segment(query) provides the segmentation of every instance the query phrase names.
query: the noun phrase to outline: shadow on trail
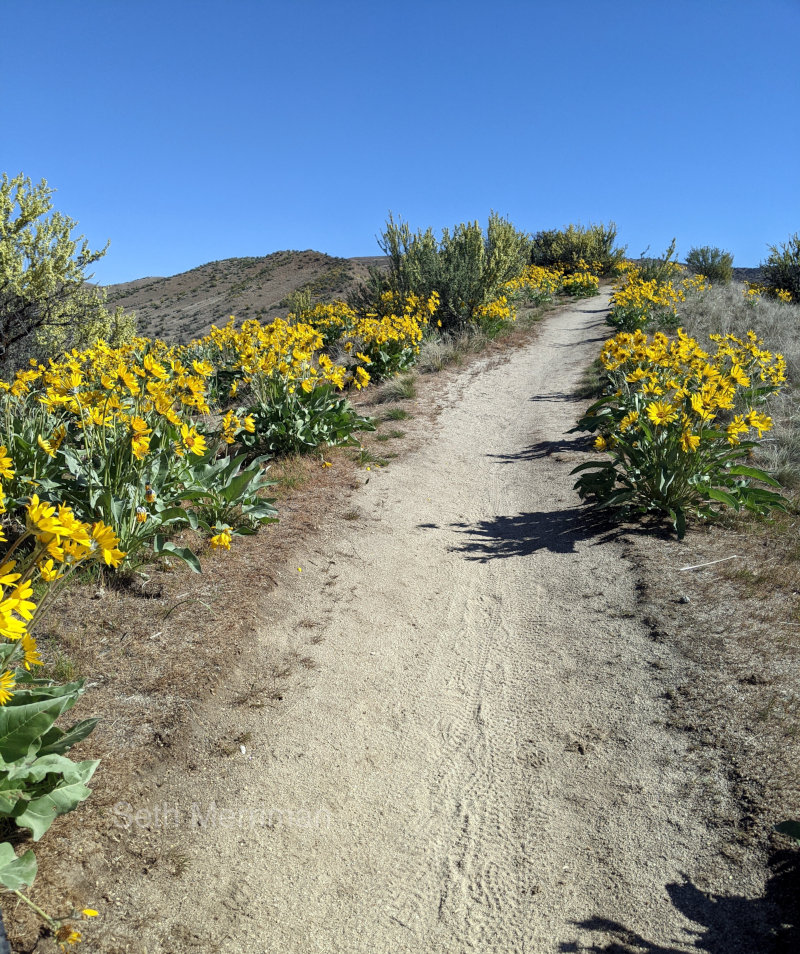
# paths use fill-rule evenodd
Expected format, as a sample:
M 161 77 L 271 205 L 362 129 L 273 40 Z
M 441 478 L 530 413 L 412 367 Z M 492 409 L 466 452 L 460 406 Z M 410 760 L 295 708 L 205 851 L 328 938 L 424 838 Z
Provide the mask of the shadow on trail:
M 701 890 L 687 879 L 680 883 L 667 884 L 666 890 L 674 907 L 697 926 L 697 930 L 687 929 L 690 937 L 674 939 L 676 946 L 666 946 L 649 940 L 619 923 L 602 917 L 594 917 L 575 924 L 578 928 L 605 936 L 606 940 L 584 944 L 577 941 L 560 943 L 560 954 L 683 954 L 689 948 L 708 954 L 795 954 L 800 948 L 800 894 L 798 890 L 800 878 L 800 853 L 793 850 L 777 852 L 771 860 L 773 874 L 767 883 L 764 896 L 755 899 L 734 895 L 715 895 Z
M 486 455 L 491 459 L 506 463 L 525 462 L 542 459 L 560 453 L 580 453 L 587 452 L 592 448 L 593 436 L 584 436 L 577 438 L 563 439 L 537 442 L 518 452 L 507 454 L 492 454 Z
M 452 552 L 461 552 L 466 559 L 484 562 L 494 559 L 527 556 L 541 550 L 557 553 L 573 553 L 579 542 L 594 538 L 601 542 L 614 538 L 618 529 L 605 514 L 598 514 L 581 506 L 550 512 L 525 512 L 508 516 L 500 515 L 471 525 L 461 522 L 450 525 L 453 530 L 462 536 L 462 542 L 449 548 Z
M 576 402 L 586 400 L 583 396 L 577 392 L 544 392 L 546 393 L 537 394 L 527 399 L 531 402 Z
M 581 344 L 600 343 L 606 342 L 613 334 L 602 333 L 598 336 L 592 337 L 586 337 L 582 339 Z M 574 342 L 565 342 L 563 343 L 555 343 L 550 346 L 555 348 L 574 349 Z

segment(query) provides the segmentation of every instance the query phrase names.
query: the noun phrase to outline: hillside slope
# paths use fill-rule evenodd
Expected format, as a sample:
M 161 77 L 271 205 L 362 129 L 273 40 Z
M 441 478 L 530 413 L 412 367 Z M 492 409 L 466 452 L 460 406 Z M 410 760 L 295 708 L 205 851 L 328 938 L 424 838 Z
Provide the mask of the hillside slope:
M 380 256 L 344 259 L 311 250 L 301 251 L 279 251 L 263 257 L 234 258 L 212 262 L 170 277 L 149 277 L 107 286 L 108 299 L 111 304 L 137 313 L 140 333 L 182 343 L 208 331 L 212 324 L 224 324 L 232 314 L 239 321 L 250 318 L 271 319 L 287 311 L 287 297 L 297 290 L 307 289 L 315 301 L 345 296 L 358 282 L 366 277 L 368 266 L 385 260 Z

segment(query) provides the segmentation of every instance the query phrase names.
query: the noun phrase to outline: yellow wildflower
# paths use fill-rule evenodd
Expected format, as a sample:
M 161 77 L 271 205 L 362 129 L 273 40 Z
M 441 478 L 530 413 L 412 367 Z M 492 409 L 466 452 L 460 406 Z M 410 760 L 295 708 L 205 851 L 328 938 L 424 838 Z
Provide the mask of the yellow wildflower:
M 8 456 L 8 452 L 6 446 L 0 446 L 0 477 L 7 479 L 12 479 L 14 475 L 13 464 L 12 459 Z
M 24 654 L 24 665 L 26 669 L 30 671 L 32 665 L 43 665 L 43 662 L 39 654 L 37 644 L 35 638 L 26 632 L 21 639 L 21 644 Z
M 230 550 L 232 537 L 229 530 L 224 530 L 210 538 L 210 544 L 212 549 L 223 549 Z
M 0 706 L 4 706 L 9 702 L 12 697 L 14 689 L 16 685 L 14 674 L 9 671 L 4 671 L 0 677 Z
M 727 441 L 732 445 L 740 444 L 742 434 L 747 434 L 749 429 L 742 416 L 737 414 L 727 428 Z
M 759 437 L 763 436 L 763 433 L 772 428 L 772 420 L 769 416 L 760 414 L 753 410 L 748 413 L 746 420 L 748 426 L 758 431 Z
M 700 436 L 692 432 L 690 428 L 685 428 L 682 432 L 680 443 L 682 450 L 686 453 L 694 452 L 699 447 L 700 441 Z
M 677 410 L 668 402 L 655 401 L 648 404 L 647 409 L 647 414 L 651 422 L 658 426 L 668 424 L 676 420 L 678 416 Z
M 207 451 L 205 437 L 199 434 L 194 426 L 190 426 L 186 424 L 181 424 L 181 437 L 183 448 L 189 451 L 196 456 L 203 456 Z
M 40 576 L 43 581 L 47 583 L 53 582 L 60 578 L 61 574 L 60 570 L 55 565 L 54 559 L 52 558 L 45 561 L 41 561 L 38 565 Z
M 103 560 L 108 565 L 116 568 L 124 558 L 125 554 L 118 549 L 119 540 L 112 528 L 106 525 L 100 520 L 93 525 L 92 534 L 92 549 L 101 549 Z
M 48 440 L 44 439 L 41 435 L 37 435 L 37 442 L 40 448 L 45 451 L 46 454 L 51 457 L 55 457 L 56 452 L 51 445 Z

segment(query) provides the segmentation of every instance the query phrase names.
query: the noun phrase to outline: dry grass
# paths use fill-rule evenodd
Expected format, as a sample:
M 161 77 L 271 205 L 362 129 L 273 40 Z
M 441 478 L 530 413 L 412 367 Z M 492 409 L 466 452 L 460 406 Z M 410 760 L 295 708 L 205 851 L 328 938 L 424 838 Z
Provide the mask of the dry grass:
M 422 344 L 417 366 L 420 373 L 435 373 L 451 365 L 460 363 L 467 354 L 476 353 L 486 346 L 489 340 L 480 327 L 468 326 L 457 333 L 450 332 L 429 337 Z
M 741 844 L 768 849 L 786 847 L 786 842 L 771 832 L 775 823 L 800 816 L 800 658 L 800 548 L 797 516 L 781 514 L 771 521 L 732 515 L 712 526 L 691 531 L 683 542 L 650 538 L 638 533 L 628 537 L 629 555 L 636 563 L 642 579 L 641 594 L 642 609 L 651 621 L 655 639 L 673 647 L 680 671 L 672 676 L 669 698 L 675 727 L 692 732 L 710 753 L 724 751 L 728 786 L 740 814 L 719 820 Z M 736 555 L 736 559 L 690 571 L 681 568 Z
M 375 403 L 393 403 L 413 399 L 417 394 L 415 376 L 411 374 L 404 374 L 388 379 L 376 388 L 372 398 Z
M 516 323 L 508 323 L 498 328 L 491 334 L 479 326 L 468 325 L 458 331 L 432 335 L 423 341 L 416 367 L 417 371 L 422 374 L 438 372 L 452 365 L 460 365 L 467 356 L 484 353 L 496 342 L 501 345 L 511 344 L 540 321 L 542 317 L 557 305 L 522 306 L 518 310 L 518 317 Z

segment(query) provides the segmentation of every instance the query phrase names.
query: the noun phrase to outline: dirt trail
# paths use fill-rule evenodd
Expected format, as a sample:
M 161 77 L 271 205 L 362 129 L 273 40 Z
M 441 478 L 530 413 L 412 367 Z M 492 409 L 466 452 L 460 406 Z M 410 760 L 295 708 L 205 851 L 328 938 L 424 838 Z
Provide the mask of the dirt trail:
M 580 406 L 570 395 L 603 337 L 604 299 L 594 299 L 548 318 L 537 341 L 453 376 L 432 439 L 385 470 L 374 471 L 352 502 L 361 517 L 327 534 L 270 596 L 262 637 L 264 647 L 296 648 L 317 663 L 283 707 L 246 716 L 252 735 L 242 756 L 222 762 L 226 775 L 174 780 L 161 789 L 176 818 L 163 825 L 165 841 L 182 843 L 191 856 L 187 872 L 153 899 L 144 880 L 132 889 L 131 903 L 157 913 L 159 941 L 150 940 L 147 950 L 369 954 L 634 950 L 674 952 L 694 950 L 700 926 L 688 919 L 702 894 L 698 885 L 722 892 L 731 877 L 687 794 L 694 782 L 684 740 L 667 730 L 657 675 L 668 652 L 636 617 L 635 579 L 615 542 L 599 542 L 580 515 L 569 472 L 583 456 L 569 431 Z M 700 949 L 736 951 L 744 934 L 729 910 L 717 946 Z M 246 717 L 237 709 L 227 716 L 232 727 Z M 633 946 L 606 947 L 614 936 Z

